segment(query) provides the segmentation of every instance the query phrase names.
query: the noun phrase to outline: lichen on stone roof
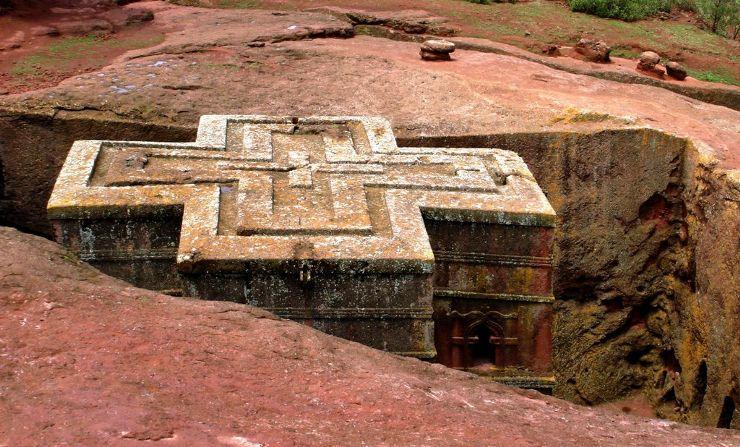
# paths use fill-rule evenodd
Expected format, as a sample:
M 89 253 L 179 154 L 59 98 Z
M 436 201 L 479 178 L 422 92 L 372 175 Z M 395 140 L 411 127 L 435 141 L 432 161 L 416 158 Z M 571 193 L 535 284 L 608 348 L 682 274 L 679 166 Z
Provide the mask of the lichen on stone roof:
M 166 143 L 103 141 L 76 141 L 65 163 L 47 207 L 50 219 L 102 218 L 151 212 L 159 207 L 183 207 L 183 218 L 177 262 L 181 271 L 202 260 L 280 261 L 306 258 L 330 262 L 359 262 L 372 264 L 376 268 L 430 270 L 434 260 L 422 218 L 476 222 L 553 226 L 554 212 L 521 158 L 512 152 L 488 148 L 398 148 L 388 120 L 372 117 L 313 117 L 307 118 L 227 115 L 203 115 L 195 143 Z

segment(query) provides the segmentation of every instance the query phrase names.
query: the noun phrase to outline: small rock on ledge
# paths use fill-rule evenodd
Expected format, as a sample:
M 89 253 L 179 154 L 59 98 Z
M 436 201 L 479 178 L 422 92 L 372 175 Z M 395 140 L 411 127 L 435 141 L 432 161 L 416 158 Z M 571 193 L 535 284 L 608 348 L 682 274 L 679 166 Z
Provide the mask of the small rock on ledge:
M 661 61 L 661 57 L 657 53 L 650 51 L 646 51 L 641 54 L 637 65 L 637 69 L 646 73 L 649 73 L 662 79 L 665 74 L 665 70 L 658 65 Z
M 445 40 L 434 39 L 425 41 L 421 45 L 420 55 L 423 60 L 436 61 L 447 61 L 451 60 L 450 53 L 455 52 L 455 44 Z
M 665 65 L 668 76 L 678 80 L 684 80 L 687 76 L 687 72 L 685 68 L 676 62 L 672 61 Z
M 544 47 L 543 46 L 542 51 L 543 53 L 549 56 L 561 56 L 561 52 L 559 47 L 556 45 L 548 45 Z
M 656 65 L 660 63 L 661 57 L 657 53 L 650 51 L 646 51 L 641 53 L 639 59 L 637 68 L 641 70 L 648 71 L 652 71 L 655 69 Z
M 604 41 L 597 41 L 585 38 L 583 38 L 575 45 L 575 51 L 585 57 L 585 59 L 591 62 L 604 63 L 610 63 L 610 55 L 611 49 Z

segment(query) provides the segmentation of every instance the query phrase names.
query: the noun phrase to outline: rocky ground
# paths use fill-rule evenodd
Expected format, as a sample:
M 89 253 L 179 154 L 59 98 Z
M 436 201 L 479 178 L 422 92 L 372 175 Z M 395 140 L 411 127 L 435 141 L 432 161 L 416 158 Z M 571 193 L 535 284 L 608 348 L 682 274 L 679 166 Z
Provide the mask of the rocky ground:
M 632 23 L 603 19 L 590 15 L 571 12 L 565 1 L 557 0 L 532 0 L 513 2 L 493 2 L 486 6 L 475 2 L 438 0 L 424 3 L 412 0 L 333 0 L 322 4 L 353 9 L 359 9 L 382 16 L 390 11 L 426 9 L 433 12 L 433 24 L 446 19 L 445 28 L 457 30 L 459 35 L 476 37 L 507 44 L 538 53 L 551 46 L 572 46 L 583 37 L 605 40 L 612 48 L 613 56 L 630 59 L 632 68 L 639 54 L 646 50 L 656 51 L 664 57 L 685 64 L 693 75 L 703 78 L 720 80 L 736 85 L 740 84 L 740 73 L 735 58 L 740 48 L 740 42 L 722 38 L 701 29 L 699 20 L 692 13 L 676 9 L 670 13 Z M 299 10 L 317 6 L 313 0 L 301 0 L 286 2 L 278 0 L 251 1 L 251 7 L 258 6 L 266 9 Z M 184 0 L 188 3 L 214 4 L 220 2 L 209 0 Z M 242 0 L 241 5 L 246 7 L 247 1 Z
M 274 12 L 259 10 L 212 10 L 181 7 L 155 1 L 130 4 L 154 11 L 152 25 L 166 33 L 162 44 L 126 53 L 113 63 L 95 72 L 71 77 L 57 86 L 23 94 L 0 96 L 0 106 L 44 111 L 91 111 L 112 117 L 191 124 L 203 113 L 332 114 L 386 115 L 404 135 L 455 135 L 513 131 L 590 129 L 608 127 L 651 126 L 708 143 L 728 166 L 737 166 L 740 155 L 730 149 L 740 146 L 738 112 L 650 86 L 620 83 L 572 73 L 513 55 L 471 50 L 457 50 L 451 63 L 420 61 L 418 44 L 363 35 L 350 38 L 354 33 L 353 25 L 329 14 L 317 12 Z M 585 70 L 596 64 L 569 59 L 568 65 Z M 707 83 L 690 79 L 687 83 L 706 88 Z
M 52 1 L 35 1 L 13 2 L 14 8 L 6 14 L 0 14 L 0 93 L 28 90 L 54 85 L 69 76 L 99 68 L 132 48 L 146 47 L 161 42 L 163 35 L 156 26 L 148 26 L 154 17 L 151 10 L 134 6 L 119 7 L 115 0 L 88 0 L 79 2 L 56 0 Z
M 0 228 L 0 359 L 0 445 L 17 447 L 36 445 L 86 445 L 133 446 L 149 440 L 175 446 L 397 445 L 494 446 L 740 446 L 740 435 L 733 431 L 699 428 L 582 407 L 533 392 L 509 388 L 469 374 L 376 351 L 242 305 L 176 299 L 132 287 L 97 272 L 51 242 L 7 228 Z

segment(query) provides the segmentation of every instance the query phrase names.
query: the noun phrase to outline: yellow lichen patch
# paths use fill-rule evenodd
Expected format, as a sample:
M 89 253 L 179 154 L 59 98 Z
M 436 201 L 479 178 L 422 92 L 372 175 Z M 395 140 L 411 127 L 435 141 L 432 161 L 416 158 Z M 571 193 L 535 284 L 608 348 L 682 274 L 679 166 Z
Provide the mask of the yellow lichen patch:
M 86 141 L 74 143 L 48 204 L 48 214 L 56 219 L 107 218 L 170 206 L 182 207 L 183 213 L 179 252 L 184 256 L 197 250 L 200 260 L 294 260 L 294 243 L 308 243 L 312 247 L 311 258 L 324 261 L 361 261 L 382 270 L 410 269 L 430 270 L 434 260 L 420 211 L 443 220 L 494 222 L 505 224 L 553 226 L 554 212 L 523 161 L 513 153 L 488 148 L 397 148 L 389 122 L 379 118 L 355 117 L 323 117 L 207 116 L 202 119 L 197 143 L 158 143 Z M 367 201 L 366 187 L 375 188 L 384 195 L 384 200 Z M 226 185 L 235 185 L 236 193 L 228 193 Z M 506 177 L 506 183 L 497 185 L 496 178 Z M 237 212 L 220 213 L 221 206 Z M 377 226 L 372 218 L 383 215 Z
M 621 121 L 627 125 L 629 120 L 613 116 L 609 114 L 580 109 L 573 107 L 567 107 L 550 119 L 550 124 L 562 123 L 567 124 L 594 122 L 601 122 L 609 120 Z

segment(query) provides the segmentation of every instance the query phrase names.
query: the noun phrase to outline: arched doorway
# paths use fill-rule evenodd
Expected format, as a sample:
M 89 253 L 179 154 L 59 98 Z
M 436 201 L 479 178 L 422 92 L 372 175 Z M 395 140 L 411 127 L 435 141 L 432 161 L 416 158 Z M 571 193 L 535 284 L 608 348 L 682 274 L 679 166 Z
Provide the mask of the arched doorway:
M 504 329 L 496 322 L 489 318 L 485 318 L 475 321 L 466 329 L 466 337 L 471 343 L 465 344 L 467 351 L 466 355 L 467 363 L 466 367 L 497 366 L 503 366 L 504 360 L 504 354 L 501 350 L 496 348 L 495 340 L 504 338 Z
M 438 361 L 448 366 L 460 369 L 495 367 L 503 367 L 517 362 L 512 353 L 516 353 L 517 338 L 509 335 L 517 333 L 512 327 L 516 322 L 516 314 L 504 314 L 494 311 L 485 312 L 475 311 L 464 313 L 453 311 L 442 315 L 438 315 L 435 319 L 435 343 L 438 354 Z

